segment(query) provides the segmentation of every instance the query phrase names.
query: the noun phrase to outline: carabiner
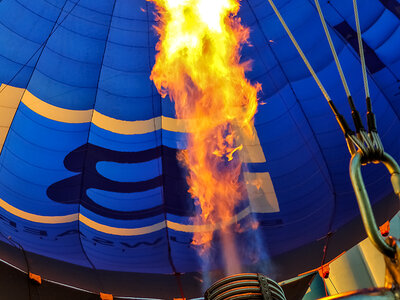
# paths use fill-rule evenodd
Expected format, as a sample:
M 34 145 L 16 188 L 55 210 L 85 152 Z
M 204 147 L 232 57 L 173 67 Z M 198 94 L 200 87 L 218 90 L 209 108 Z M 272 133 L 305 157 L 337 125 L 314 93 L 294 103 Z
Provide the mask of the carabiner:
M 371 206 L 361 173 L 361 165 L 364 164 L 372 163 L 372 161 L 365 159 L 360 151 L 358 151 L 352 155 L 349 168 L 351 181 L 354 189 L 363 222 L 365 228 L 368 236 L 377 249 L 383 254 L 392 258 L 395 256 L 396 250 L 395 248 L 387 244 L 381 235 L 378 229 Z M 396 161 L 391 156 L 384 151 L 383 154 L 379 162 L 384 164 L 391 175 L 391 182 L 396 195 L 400 196 L 400 168 Z

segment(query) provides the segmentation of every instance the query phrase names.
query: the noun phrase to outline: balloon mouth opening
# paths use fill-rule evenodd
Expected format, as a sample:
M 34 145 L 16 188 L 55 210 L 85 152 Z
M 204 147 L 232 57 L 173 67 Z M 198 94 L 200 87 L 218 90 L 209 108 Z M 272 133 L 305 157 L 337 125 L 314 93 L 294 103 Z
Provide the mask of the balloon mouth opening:
M 286 300 L 285 294 L 281 286 L 273 280 L 261 274 L 255 273 L 242 273 L 223 278 L 217 281 L 210 287 L 206 291 L 204 295 L 204 300 L 214 300 L 237 299 L 261 299 L 282 300 Z

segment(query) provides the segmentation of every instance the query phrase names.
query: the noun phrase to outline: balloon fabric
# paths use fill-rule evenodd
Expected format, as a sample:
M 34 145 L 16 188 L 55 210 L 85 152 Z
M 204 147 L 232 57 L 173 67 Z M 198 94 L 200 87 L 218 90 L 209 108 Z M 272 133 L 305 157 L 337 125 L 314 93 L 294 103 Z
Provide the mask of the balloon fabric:
M 194 228 L 189 220 L 197 212 L 194 203 L 187 191 L 186 172 L 176 159 L 177 150 L 184 149 L 187 134 L 184 124 L 175 118 L 174 104 L 168 99 L 162 99 L 149 77 L 155 60 L 157 38 L 153 4 L 144 0 L 4 0 L 0 2 L 0 238 L 5 242 L 52 259 L 97 270 L 159 274 L 178 274 L 205 270 L 192 243 Z M 242 48 L 242 61 L 252 60 L 252 70 L 246 73 L 247 78 L 262 85 L 255 122 L 256 140 L 243 146 L 249 158 L 243 163 L 241 176 L 247 181 L 247 198 L 237 210 L 238 221 L 245 229 L 251 218 L 258 221 L 258 229 L 235 234 L 243 266 L 284 277 L 309 270 L 320 265 L 326 238 L 334 236 L 360 216 L 348 173 L 349 155 L 343 135 L 327 103 L 273 11 L 267 0 L 242 0 L 239 15 L 243 24 L 250 28 L 250 42 Z M 400 3 L 395 0 L 359 0 L 358 5 L 372 104 L 385 151 L 400 160 Z M 345 94 L 313 0 L 279 0 L 275 3 L 337 107 L 350 120 L 350 112 Z M 321 1 L 321 7 L 355 102 L 362 116 L 366 113 L 364 91 L 352 2 L 347 0 Z M 378 165 L 365 168 L 364 177 L 372 202 L 383 207 L 382 221 L 394 215 L 391 184 L 386 170 Z M 303 258 L 308 246 L 316 243 L 320 246 L 310 249 L 307 267 L 301 264 L 288 270 L 272 268 L 275 258 L 291 254 Z M 338 254 L 358 242 L 362 236 L 349 233 L 347 237 L 329 244 L 331 253 Z M 208 269 L 220 269 L 221 262 L 217 254 Z M 218 253 L 219 241 L 217 232 L 213 247 Z

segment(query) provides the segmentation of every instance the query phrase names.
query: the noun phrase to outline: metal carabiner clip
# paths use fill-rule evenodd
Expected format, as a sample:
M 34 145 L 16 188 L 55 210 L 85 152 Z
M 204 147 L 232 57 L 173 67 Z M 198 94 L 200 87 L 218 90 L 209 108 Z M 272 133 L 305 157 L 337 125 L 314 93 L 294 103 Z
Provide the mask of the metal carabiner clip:
M 396 250 L 395 248 L 387 244 L 379 232 L 371 206 L 361 173 L 361 165 L 372 163 L 372 161 L 364 158 L 362 152 L 358 151 L 352 155 L 349 168 L 351 181 L 354 189 L 361 215 L 364 226 L 368 236 L 377 249 L 383 254 L 392 258 L 395 256 Z M 391 175 L 391 182 L 396 195 L 400 196 L 400 168 L 395 159 L 385 152 L 384 151 L 382 156 L 378 162 L 383 163 Z M 377 163 L 377 161 L 373 161 L 373 163 Z

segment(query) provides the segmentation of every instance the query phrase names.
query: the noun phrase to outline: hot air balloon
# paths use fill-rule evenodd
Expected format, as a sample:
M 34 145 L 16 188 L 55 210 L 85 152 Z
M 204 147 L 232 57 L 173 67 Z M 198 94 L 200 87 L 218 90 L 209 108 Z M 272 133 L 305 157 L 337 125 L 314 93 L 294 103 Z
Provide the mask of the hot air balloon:
M 154 3 L 143 0 L 2 0 L 0 4 L 0 112 L 1 116 L 0 163 L 0 219 L 1 259 L 21 269 L 50 280 L 92 292 L 125 296 L 164 298 L 201 296 L 204 264 L 192 244 L 194 228 L 190 220 L 196 213 L 196 206 L 188 191 L 187 172 L 177 159 L 177 152 L 187 147 L 187 132 L 183 123 L 176 119 L 175 103 L 161 97 L 150 77 L 155 60 L 158 38 Z M 241 48 L 241 59 L 252 63 L 245 76 L 253 83 L 260 83 L 263 89 L 258 94 L 258 109 L 254 119 L 256 139 L 242 146 L 247 154 L 240 177 L 247 183 L 245 198 L 234 219 L 245 227 L 235 237 L 243 269 L 265 273 L 277 280 L 284 280 L 320 266 L 365 238 L 355 195 L 348 172 L 350 155 L 342 132 L 329 106 L 269 2 L 265 0 L 241 0 L 238 16 L 250 31 L 249 42 Z M 358 0 L 358 10 L 370 95 L 379 133 L 386 152 L 400 160 L 400 90 L 400 4 L 395 0 Z M 310 0 L 275 1 L 275 5 L 313 68 L 317 77 L 344 118 L 351 121 L 351 110 L 315 2 Z M 367 112 L 353 4 L 347 0 L 320 1 L 323 15 L 355 105 L 363 118 Z M 369 165 L 363 169 L 364 179 L 379 225 L 391 218 L 399 210 L 398 197 L 394 194 L 387 171 L 382 165 Z M 216 228 L 213 257 L 206 270 L 218 272 L 224 266 L 219 251 L 220 242 Z M 257 219 L 257 229 L 246 229 L 250 219 Z

